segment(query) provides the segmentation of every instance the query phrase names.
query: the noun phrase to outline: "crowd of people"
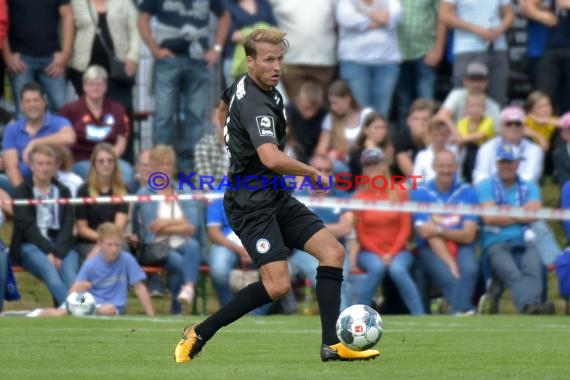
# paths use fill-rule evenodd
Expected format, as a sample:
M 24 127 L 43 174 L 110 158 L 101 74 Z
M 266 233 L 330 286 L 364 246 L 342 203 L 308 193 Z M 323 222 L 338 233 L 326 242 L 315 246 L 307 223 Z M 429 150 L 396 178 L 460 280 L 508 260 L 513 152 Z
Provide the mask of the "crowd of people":
M 335 190 L 326 196 L 455 204 L 510 205 L 535 210 L 541 207 L 540 185 L 549 177 L 559 186 L 562 200 L 570 198 L 570 102 L 563 92 L 570 88 L 570 1 L 506 0 L 445 0 L 417 2 L 406 0 L 171 0 L 56 0 L 40 2 L 0 0 L 0 48 L 11 85 L 15 114 L 8 118 L 2 137 L 0 198 L 38 199 L 79 196 L 166 195 L 181 193 L 175 180 L 163 190 L 149 188 L 148 176 L 157 171 L 172 174 L 197 172 L 196 177 L 212 175 L 218 184 L 229 169 L 222 133 L 223 125 L 209 101 L 218 76 L 226 86 L 248 71 L 242 42 L 254 29 L 277 28 L 287 33 L 289 44 L 282 81 L 288 126 L 287 154 L 328 174 L 422 176 L 416 189 L 381 191 L 369 184 L 352 193 Z M 434 293 L 444 296 L 452 314 L 469 315 L 477 311 L 473 296 L 483 293 L 479 307 L 494 310 L 503 287 L 509 289 L 518 312 L 533 314 L 547 312 L 546 269 L 562 250 L 548 225 L 542 220 L 504 216 L 469 216 L 337 209 L 314 210 L 346 249 L 342 304 L 372 304 L 387 310 L 399 303 L 403 311 L 419 316 L 430 312 L 429 302 Z M 235 268 L 252 270 L 248 253 L 229 226 L 221 202 L 167 201 L 129 205 L 70 205 L 2 206 L 2 210 L 15 224 L 9 251 L 12 261 L 44 281 L 59 307 L 74 284 L 80 266 L 92 263 L 99 255 L 112 256 L 100 242 L 118 234 L 97 230 L 108 222 L 123 231 L 122 251 L 134 253 L 166 244 L 168 253 L 164 263 L 172 313 L 181 313 L 183 303 L 192 303 L 200 264 L 209 263 L 212 282 L 221 305 L 231 299 L 230 275 Z M 509 98 L 509 32 L 518 10 L 527 19 L 528 76 L 533 89 L 524 100 Z M 133 89 L 153 95 L 152 148 L 133 154 Z M 289 256 L 290 266 L 314 285 L 317 263 L 303 251 L 295 250 Z M 147 49 L 153 57 L 152 83 L 149 88 L 134 87 L 142 49 Z M 435 99 L 438 66 L 451 61 L 451 91 L 442 99 Z M 162 277 L 152 274 L 147 282 L 153 295 L 163 291 Z M 147 313 L 154 313 L 137 283 L 142 279 L 139 272 L 132 282 Z M 124 301 L 119 302 L 112 312 L 124 312 Z M 78 97 L 68 100 L 68 87 L 72 87 Z M 98 299 L 104 305 L 117 298 Z M 476 289 L 483 278 L 484 290 Z

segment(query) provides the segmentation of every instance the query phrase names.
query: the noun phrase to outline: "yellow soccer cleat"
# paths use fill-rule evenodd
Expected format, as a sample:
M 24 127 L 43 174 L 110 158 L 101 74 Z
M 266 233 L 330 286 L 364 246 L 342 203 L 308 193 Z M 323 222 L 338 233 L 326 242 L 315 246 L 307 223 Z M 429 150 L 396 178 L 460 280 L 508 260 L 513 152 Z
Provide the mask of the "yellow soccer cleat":
M 320 353 L 322 361 L 346 361 L 369 360 L 374 359 L 381 354 L 379 351 L 370 349 L 362 351 L 358 351 L 352 350 L 345 346 L 341 342 L 333 345 L 329 346 L 322 344 Z
M 195 329 L 195 325 L 185 327 L 182 338 L 175 348 L 174 357 L 176 363 L 182 363 L 190 361 L 196 357 L 200 352 L 205 344 L 202 338 L 196 333 Z

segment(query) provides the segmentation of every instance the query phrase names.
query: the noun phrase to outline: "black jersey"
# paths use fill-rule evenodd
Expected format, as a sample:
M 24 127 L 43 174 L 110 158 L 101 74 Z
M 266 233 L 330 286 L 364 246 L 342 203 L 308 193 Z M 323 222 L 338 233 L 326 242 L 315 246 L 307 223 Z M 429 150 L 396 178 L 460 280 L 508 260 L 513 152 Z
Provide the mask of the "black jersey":
M 247 74 L 237 80 L 225 90 L 221 99 L 228 104 L 228 112 L 224 129 L 224 138 L 230 161 L 229 176 L 230 185 L 226 189 L 224 202 L 226 210 L 246 212 L 276 205 L 290 193 L 281 186 L 281 176 L 264 166 L 259 157 L 256 149 L 262 144 L 271 143 L 277 145 L 280 151 L 284 151 L 286 138 L 286 128 L 287 124 L 282 96 L 277 90 L 273 89 L 269 91 L 262 90 Z

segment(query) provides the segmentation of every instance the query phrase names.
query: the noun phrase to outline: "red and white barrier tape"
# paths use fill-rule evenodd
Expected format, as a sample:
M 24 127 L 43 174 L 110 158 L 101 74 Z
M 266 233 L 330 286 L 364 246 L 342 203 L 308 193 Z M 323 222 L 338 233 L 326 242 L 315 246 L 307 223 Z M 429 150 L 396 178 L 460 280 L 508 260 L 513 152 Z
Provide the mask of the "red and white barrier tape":
M 570 209 L 550 208 L 545 208 L 535 211 L 528 211 L 520 207 L 502 206 L 461 205 L 414 202 L 396 202 L 327 197 L 316 197 L 298 196 L 297 199 L 310 207 L 317 207 L 350 210 L 365 210 L 432 213 L 437 214 L 454 214 L 488 216 L 498 216 L 531 217 L 542 219 L 570 220 Z M 10 204 L 18 206 L 44 204 L 67 204 L 71 205 L 88 204 L 110 204 L 157 202 L 167 200 L 177 200 L 181 201 L 196 200 L 200 201 L 218 199 L 223 197 L 223 193 L 208 193 L 204 194 L 156 195 L 135 195 L 113 196 L 45 199 L 17 199 L 0 201 L 3 204 Z

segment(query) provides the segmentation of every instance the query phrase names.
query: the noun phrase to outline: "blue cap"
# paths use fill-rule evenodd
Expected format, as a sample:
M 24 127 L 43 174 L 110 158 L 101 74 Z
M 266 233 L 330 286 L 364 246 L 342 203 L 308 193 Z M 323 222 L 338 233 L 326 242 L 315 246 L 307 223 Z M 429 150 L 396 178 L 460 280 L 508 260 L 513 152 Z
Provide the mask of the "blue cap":
M 520 160 L 519 153 L 517 148 L 510 144 L 500 144 L 497 150 L 496 157 L 496 161 L 515 161 Z

